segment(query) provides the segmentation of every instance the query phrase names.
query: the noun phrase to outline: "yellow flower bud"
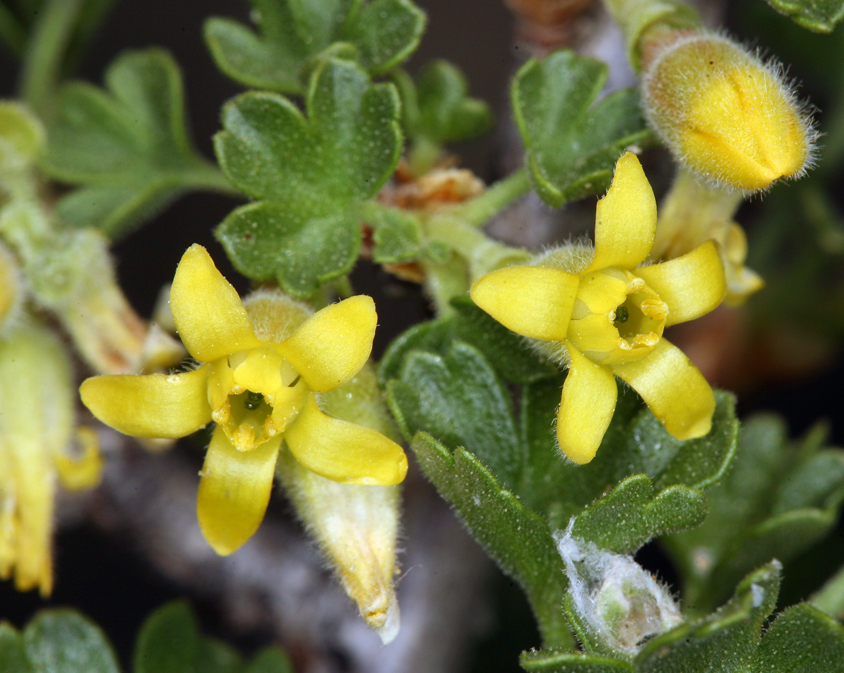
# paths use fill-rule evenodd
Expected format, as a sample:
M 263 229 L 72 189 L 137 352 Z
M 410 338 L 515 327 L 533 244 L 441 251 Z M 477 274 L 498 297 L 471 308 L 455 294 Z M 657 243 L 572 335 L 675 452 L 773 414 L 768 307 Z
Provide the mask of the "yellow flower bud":
M 655 48 L 642 73 L 642 97 L 644 109 L 651 125 L 680 162 L 688 169 L 711 181 L 742 190 L 764 189 L 780 178 L 798 178 L 813 164 L 816 133 L 810 118 L 783 77 L 779 66 L 765 63 L 726 37 L 703 31 L 676 32 Z

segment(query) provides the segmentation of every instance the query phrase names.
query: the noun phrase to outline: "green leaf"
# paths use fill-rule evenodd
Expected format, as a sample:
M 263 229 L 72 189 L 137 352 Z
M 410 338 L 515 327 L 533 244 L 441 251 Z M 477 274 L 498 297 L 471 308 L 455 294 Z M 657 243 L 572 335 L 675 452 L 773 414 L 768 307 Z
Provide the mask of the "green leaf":
M 572 530 L 572 535 L 577 538 L 595 543 L 599 548 L 618 554 L 632 553 L 653 538 L 661 534 L 690 528 L 700 523 L 706 515 L 706 501 L 702 492 L 683 486 L 671 486 L 655 495 L 651 479 L 646 475 L 640 474 L 629 477 L 618 484 L 611 492 L 589 505 L 577 517 Z
M 558 370 L 529 347 L 525 339 L 508 330 L 475 305 L 469 298 L 456 298 L 451 302 L 456 314 L 446 318 L 415 325 L 394 340 L 382 358 L 379 369 L 379 382 L 383 386 L 391 379 L 399 376 L 402 363 L 409 353 L 415 350 L 425 351 L 445 356 L 452 341 L 463 341 L 478 349 L 501 377 L 510 382 L 521 384 L 529 383 L 557 376 Z
M 60 201 L 57 210 L 59 216 L 78 226 L 94 226 L 115 237 L 126 232 L 187 190 L 194 189 L 230 190 L 222 175 L 194 150 L 186 132 L 182 81 L 178 66 L 168 53 L 159 49 L 123 53 L 108 69 L 105 76 L 106 90 L 81 82 L 67 84 L 60 93 L 56 118 L 48 130 L 48 148 L 42 167 L 51 177 L 82 187 Z
M 524 338 L 506 328 L 473 303 L 469 297 L 453 299 L 451 303 L 457 313 L 454 322 L 454 330 L 455 338 L 468 342 L 480 350 L 498 372 L 508 381 L 519 384 L 530 383 L 558 375 L 557 368 L 532 350 Z
M 512 415 L 509 394 L 481 353 L 470 345 L 458 341 L 452 343 L 445 357 L 425 352 L 412 352 L 404 362 L 400 380 L 393 380 L 387 387 L 392 410 L 405 437 L 409 439 L 422 429 L 450 447 L 464 446 L 506 487 L 512 488 L 518 478 L 522 465 L 521 449 Z
M 780 563 L 774 561 L 747 576 L 739 585 L 732 599 L 716 612 L 695 623 L 686 623 L 646 643 L 633 662 L 637 673 L 710 673 L 745 670 L 757 646 L 762 625 L 775 607 L 779 588 Z
M 616 161 L 626 147 L 648 141 L 651 137 L 639 107 L 638 94 L 632 88 L 617 91 L 594 103 L 607 79 L 607 68 L 603 63 L 589 58 L 579 57 L 568 51 L 557 51 L 542 60 L 531 59 L 519 70 L 512 84 L 511 92 L 514 114 L 527 152 L 526 159 L 535 189 L 548 204 L 557 207 L 570 200 L 605 191 L 609 186 Z
M 426 65 L 420 73 L 416 84 L 406 75 L 396 77 L 402 94 L 404 124 L 408 134 L 413 140 L 423 139 L 436 144 L 446 144 L 469 140 L 482 136 L 491 129 L 493 122 L 492 112 L 484 100 L 468 97 L 468 85 L 464 75 L 456 66 L 444 60 L 437 60 Z
M 654 489 L 660 491 L 675 485 L 699 490 L 716 481 L 725 471 L 735 453 L 739 422 L 735 419 L 734 400 L 730 395 L 716 390 L 716 409 L 713 416 L 713 429 L 707 436 L 683 442 L 672 437 L 632 391 L 622 387 L 614 416 L 595 458 L 587 465 L 575 466 L 560 459 L 552 424 L 559 404 L 562 380 L 540 382 L 523 388 L 521 406 L 522 435 L 528 457 L 519 495 L 534 509 L 545 514 L 555 528 L 564 528 L 569 519 L 620 481 L 634 474 L 646 474 L 652 479 Z
M 41 610 L 23 631 L 23 640 L 26 654 L 37 673 L 120 673 L 116 658 L 108 641 L 100 629 L 94 624 L 74 611 L 67 609 Z
M 422 230 L 419 219 L 397 208 L 377 207 L 379 208 L 367 208 L 364 214 L 367 223 L 372 229 L 372 237 L 374 244 L 372 255 L 374 261 L 379 264 L 393 264 L 418 259 L 422 253 Z
M 844 498 L 844 450 L 821 449 L 822 436 L 813 433 L 797 450 L 786 438 L 786 429 L 782 420 L 772 416 L 756 416 L 744 424 L 733 466 L 720 483 L 708 489 L 709 514 L 702 525 L 694 530 L 667 538 L 666 542 L 681 567 L 685 581 L 686 601 L 702 611 L 710 608 L 723 598 L 723 588 L 729 586 L 755 565 L 773 558 L 786 562 L 824 536 L 836 522 L 838 506 Z
M 295 673 L 289 659 L 283 651 L 276 647 L 267 647 L 258 653 L 244 670 L 243 673 Z
M 7 673 L 35 673 L 35 671 L 26 655 L 22 635 L 8 623 L 0 623 L 0 671 Z
M 312 293 L 322 283 L 346 273 L 356 260 L 360 245 L 359 204 L 375 195 L 394 170 L 400 155 L 402 138 L 398 123 L 398 97 L 392 84 L 372 84 L 367 74 L 353 63 L 331 60 L 314 70 L 306 102 L 307 118 L 288 100 L 274 93 L 248 92 L 228 103 L 223 109 L 223 130 L 215 136 L 215 148 L 222 169 L 235 186 L 262 202 L 241 207 L 230 214 L 215 232 L 238 271 L 260 281 L 275 275 L 285 290 L 299 297 Z
M 844 628 L 834 620 L 807 604 L 801 604 L 792 607 L 779 614 L 767 631 L 754 656 L 748 671 L 752 673 L 787 673 L 804 671 L 814 673 L 839 673 L 844 663 Z
M 337 56 L 337 43 L 346 43 L 360 65 L 372 74 L 384 73 L 405 60 L 417 47 L 425 26 L 425 14 L 409 0 L 374 0 L 365 4 L 358 0 L 251 0 L 259 34 L 237 22 L 222 18 L 210 18 L 204 26 L 205 41 L 218 67 L 231 78 L 248 86 L 290 93 L 304 93 L 309 67 L 327 51 Z
M 767 0 L 768 4 L 777 11 L 789 17 L 799 25 L 810 30 L 823 33 L 828 33 L 832 31 L 837 23 L 844 17 L 844 0 Z
M 174 601 L 159 608 L 145 621 L 138 635 L 134 655 L 134 673 L 241 673 L 243 666 L 242 658 L 232 647 L 218 640 L 202 636 L 196 618 L 190 606 L 185 601 Z
M 420 432 L 414 437 L 412 448 L 426 475 L 434 484 L 439 492 L 452 504 L 477 540 L 483 545 L 504 571 L 516 580 L 528 596 L 541 630 L 544 643 L 548 646 L 569 647 L 572 640 L 560 605 L 567 585 L 555 543 L 545 521 L 522 505 L 517 497 L 503 488 L 486 467 L 468 451 L 458 447 L 453 453 L 426 433 Z
M 361 238 L 361 234 L 357 219 L 347 213 L 339 212 L 318 215 L 312 212 L 303 214 L 294 207 L 287 208 L 278 202 L 262 201 L 236 209 L 226 217 L 216 231 L 216 236 L 225 247 L 234 265 L 241 273 L 257 280 L 265 280 L 275 276 L 284 290 L 295 296 L 306 296 L 317 290 L 322 284 L 350 271 L 357 259 Z
M 138 635 L 134 655 L 134 673 L 182 673 L 193 671 L 200 639 L 201 638 L 196 620 L 189 606 L 185 602 L 179 601 L 165 605 L 154 612 L 144 623 Z
M 634 673 L 634 668 L 630 663 L 608 657 L 548 649 L 521 653 L 520 661 L 522 668 L 530 673 Z

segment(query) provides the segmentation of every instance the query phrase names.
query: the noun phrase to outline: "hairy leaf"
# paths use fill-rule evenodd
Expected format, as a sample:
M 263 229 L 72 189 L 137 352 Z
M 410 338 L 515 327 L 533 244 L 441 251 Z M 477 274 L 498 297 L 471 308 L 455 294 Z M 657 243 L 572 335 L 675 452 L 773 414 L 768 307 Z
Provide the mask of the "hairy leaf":
M 419 432 L 411 445 L 425 473 L 441 493 L 455 508 L 472 533 L 504 570 L 517 581 L 526 593 L 539 623 L 545 644 L 551 646 L 568 646 L 572 641 L 560 606 L 567 584 L 555 543 L 545 521 L 541 517 L 524 507 L 514 495 L 503 488 L 491 473 L 475 456 L 461 448 L 452 452 L 424 432 Z
M 652 137 L 640 112 L 638 94 L 632 88 L 617 91 L 594 103 L 607 79 L 607 68 L 602 62 L 579 56 L 569 51 L 557 51 L 541 60 L 531 59 L 517 73 L 511 88 L 512 103 L 517 124 L 527 151 L 526 160 L 535 189 L 547 204 L 557 207 L 570 200 L 605 191 L 609 186 L 617 159 L 628 146 L 644 143 Z
M 42 163 L 45 171 L 55 179 L 81 186 L 58 202 L 57 214 L 71 224 L 97 227 L 114 238 L 125 233 L 186 191 L 193 189 L 230 190 L 222 175 L 195 151 L 186 132 L 183 86 L 178 66 L 166 51 L 153 49 L 123 53 L 106 71 L 105 90 L 82 82 L 68 83 L 59 94 L 57 117 L 48 130 L 47 154 Z
M 402 140 L 398 122 L 398 99 L 393 85 L 386 84 L 373 85 L 364 71 L 350 62 L 331 60 L 322 64 L 313 74 L 307 97 L 305 117 L 288 99 L 273 93 L 247 92 L 226 105 L 223 114 L 223 130 L 215 136 L 215 147 L 221 167 L 234 185 L 261 202 L 235 209 L 215 232 L 238 270 L 245 275 L 261 281 L 275 275 L 285 291 L 298 296 L 310 295 L 322 283 L 348 272 L 357 257 L 361 239 L 358 205 L 376 194 L 398 163 Z
M 425 14 L 411 0 L 375 0 L 365 3 L 353 0 L 250 0 L 254 8 L 253 17 L 257 25 L 258 33 L 235 21 L 223 18 L 211 18 L 205 23 L 204 32 L 206 43 L 217 65 L 226 75 L 247 86 L 289 93 L 305 92 L 309 68 L 326 54 L 339 55 L 338 45 L 342 44 L 347 56 L 355 60 L 372 75 L 388 71 L 406 59 L 417 47 L 425 26 Z
M 415 140 L 424 139 L 436 144 L 446 144 L 469 140 L 481 136 L 491 129 L 493 118 L 490 108 L 483 100 L 468 97 L 468 85 L 462 72 L 454 65 L 444 60 L 437 60 L 426 65 L 420 73 L 416 83 L 403 73 L 395 78 L 402 94 L 404 126 L 409 137 Z
M 755 565 L 775 557 L 785 563 L 826 534 L 836 521 L 838 506 L 844 497 L 844 450 L 819 448 L 824 436 L 817 433 L 809 436 L 797 450 L 787 439 L 784 423 L 775 416 L 757 416 L 743 425 L 736 457 L 732 467 L 722 481 L 708 490 L 709 513 L 702 526 L 692 531 L 669 537 L 666 541 L 683 571 L 687 600 L 701 610 L 713 607 L 723 596 L 723 591 Z
M 768 4 L 782 14 L 788 16 L 798 24 L 810 30 L 823 33 L 828 33 L 832 31 L 837 23 L 844 17 L 844 0 L 767 0 Z

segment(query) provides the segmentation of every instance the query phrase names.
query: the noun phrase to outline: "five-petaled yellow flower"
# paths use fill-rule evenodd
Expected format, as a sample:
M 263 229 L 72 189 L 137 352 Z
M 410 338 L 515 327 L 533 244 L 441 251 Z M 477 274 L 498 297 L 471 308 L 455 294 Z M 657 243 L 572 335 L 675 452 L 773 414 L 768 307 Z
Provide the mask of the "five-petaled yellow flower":
M 686 356 L 662 336 L 664 327 L 694 319 L 716 308 L 726 293 L 724 273 L 716 242 L 709 240 L 681 257 L 652 266 L 638 266 L 647 258 L 653 245 L 657 220 L 655 197 L 636 156 L 629 153 L 619 158 L 611 188 L 597 206 L 594 252 L 572 248 L 567 252 L 569 271 L 540 265 L 553 262 L 553 254 L 531 266 L 515 266 L 497 270 L 479 279 L 470 291 L 474 302 L 498 321 L 519 334 L 538 340 L 541 350 L 569 365 L 557 419 L 557 437 L 563 453 L 574 462 L 584 464 L 593 459 L 614 413 L 617 397 L 616 375 L 637 391 L 670 434 L 684 441 L 709 432 L 715 403 L 710 385 Z
M 89 377 L 79 389 L 84 403 L 101 421 L 126 434 L 144 437 L 176 438 L 186 436 L 213 420 L 217 423 L 204 462 L 196 507 L 201 528 L 212 547 L 221 555 L 232 553 L 248 540 L 259 526 L 268 504 L 278 454 L 283 440 L 295 458 L 314 473 L 343 483 L 388 485 L 402 482 L 408 465 L 402 448 L 377 431 L 326 415 L 320 410 L 315 393 L 333 391 L 356 375 L 370 355 L 377 318 L 373 301 L 367 296 L 356 296 L 326 307 L 309 317 L 287 336 L 278 340 L 256 328 L 233 287 L 222 277 L 205 249 L 196 244 L 187 250 L 177 269 L 171 291 L 171 308 L 176 327 L 188 352 L 203 365 L 189 373 Z

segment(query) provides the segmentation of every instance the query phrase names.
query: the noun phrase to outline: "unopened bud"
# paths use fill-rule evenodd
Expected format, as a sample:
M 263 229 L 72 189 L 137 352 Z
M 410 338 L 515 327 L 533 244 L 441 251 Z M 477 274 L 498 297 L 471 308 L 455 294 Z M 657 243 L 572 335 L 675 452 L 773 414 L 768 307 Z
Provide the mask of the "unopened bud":
M 646 640 L 676 627 L 684 620 L 669 590 L 660 584 L 629 556 L 615 554 L 599 548 L 593 543 L 575 538 L 571 535 L 574 517 L 565 532 L 557 531 L 555 538 L 569 580 L 571 601 L 579 621 L 598 639 L 614 650 L 630 655 L 636 654 Z
M 813 163 L 816 132 L 809 116 L 784 78 L 780 66 L 765 63 L 728 38 L 705 31 L 676 31 L 669 37 L 663 34 L 644 65 L 642 76 L 642 99 L 645 112 L 651 125 L 675 156 L 685 167 L 706 179 L 725 186 L 745 190 L 764 189 L 779 179 L 800 177 Z

